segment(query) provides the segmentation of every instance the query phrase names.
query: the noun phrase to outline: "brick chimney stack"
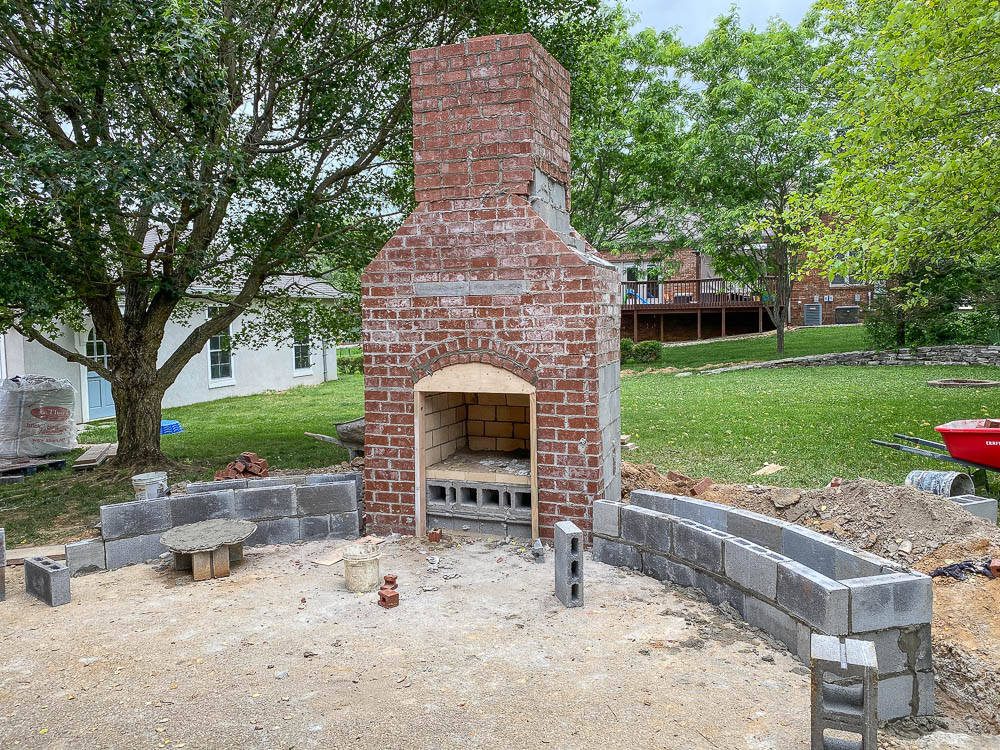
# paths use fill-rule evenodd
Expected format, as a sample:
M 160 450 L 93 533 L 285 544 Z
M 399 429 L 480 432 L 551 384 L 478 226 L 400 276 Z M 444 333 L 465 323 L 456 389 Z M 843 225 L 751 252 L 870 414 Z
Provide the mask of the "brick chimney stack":
M 567 71 L 529 34 L 479 37 L 451 45 L 411 51 L 411 89 L 414 123 L 415 192 L 417 202 L 479 197 L 504 192 L 529 198 L 537 181 L 536 169 L 561 187 L 568 208 L 570 158 L 569 145 L 570 80 Z

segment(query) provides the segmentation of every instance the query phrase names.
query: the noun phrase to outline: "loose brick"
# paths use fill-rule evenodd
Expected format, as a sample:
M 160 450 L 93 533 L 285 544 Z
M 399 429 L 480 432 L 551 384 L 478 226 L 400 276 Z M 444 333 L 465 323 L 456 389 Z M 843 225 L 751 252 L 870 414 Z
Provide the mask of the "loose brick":
M 399 592 L 394 590 L 380 589 L 378 592 L 378 602 L 380 606 L 387 609 L 396 607 L 399 603 Z

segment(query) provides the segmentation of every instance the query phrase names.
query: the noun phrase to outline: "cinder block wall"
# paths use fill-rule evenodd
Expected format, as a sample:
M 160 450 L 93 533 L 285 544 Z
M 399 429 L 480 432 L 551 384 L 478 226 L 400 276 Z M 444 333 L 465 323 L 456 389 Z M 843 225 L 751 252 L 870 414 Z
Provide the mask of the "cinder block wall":
M 529 34 L 487 37 L 411 53 L 417 208 L 367 268 L 362 278 L 363 342 L 366 378 L 366 511 L 375 533 L 415 532 L 414 383 L 452 364 L 482 362 L 508 371 L 536 387 L 539 533 L 550 538 L 555 521 L 570 518 L 589 533 L 593 500 L 614 491 L 621 462 L 617 451 L 606 461 L 609 443 L 600 418 L 600 373 L 604 367 L 617 372 L 619 355 L 619 279 L 614 268 L 597 258 L 569 225 L 569 75 Z

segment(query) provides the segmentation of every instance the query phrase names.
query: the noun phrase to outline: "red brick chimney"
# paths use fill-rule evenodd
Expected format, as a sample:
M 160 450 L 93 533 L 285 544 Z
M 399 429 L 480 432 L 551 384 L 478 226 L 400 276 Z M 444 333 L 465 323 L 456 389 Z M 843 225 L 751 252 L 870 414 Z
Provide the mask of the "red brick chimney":
M 593 500 L 620 495 L 619 343 L 620 293 L 618 276 L 569 225 L 569 81 L 567 73 L 529 34 L 480 38 L 411 53 L 417 207 L 366 269 L 362 281 L 366 432 L 365 509 L 372 532 L 423 533 L 429 526 L 501 535 L 551 537 L 555 521 L 571 518 L 589 532 Z
M 556 182 L 568 188 L 570 167 L 569 142 L 570 81 L 567 71 L 528 34 L 477 38 L 458 44 L 411 51 L 411 87 L 414 127 L 415 189 L 417 201 L 477 197 L 500 190 L 528 197 L 536 167 Z

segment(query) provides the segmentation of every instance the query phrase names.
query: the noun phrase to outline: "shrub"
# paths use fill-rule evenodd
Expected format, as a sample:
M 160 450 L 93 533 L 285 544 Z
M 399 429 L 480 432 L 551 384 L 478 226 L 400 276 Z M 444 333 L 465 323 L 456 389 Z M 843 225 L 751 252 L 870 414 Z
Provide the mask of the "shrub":
M 635 345 L 633 352 L 633 358 L 636 362 L 643 363 L 652 363 L 659 360 L 662 352 L 662 345 L 657 341 L 645 341 Z
M 620 344 L 620 358 L 622 362 L 631 360 L 635 348 L 635 344 L 631 338 L 622 338 Z
M 363 356 L 356 356 L 354 357 L 339 357 L 337 362 L 339 374 L 359 374 L 363 372 Z

